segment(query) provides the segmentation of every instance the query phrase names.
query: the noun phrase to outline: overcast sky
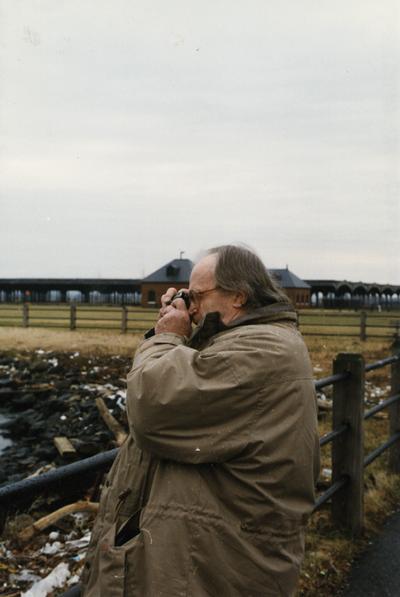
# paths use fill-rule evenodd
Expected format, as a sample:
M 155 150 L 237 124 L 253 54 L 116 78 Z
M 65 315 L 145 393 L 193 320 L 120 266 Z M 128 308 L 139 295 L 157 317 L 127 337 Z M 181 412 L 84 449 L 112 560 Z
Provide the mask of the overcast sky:
M 270 268 L 287 266 L 301 278 L 327 278 L 400 283 L 400 56 L 400 15 L 399 0 L 179 0 L 0 0 L 0 277 L 143 277 L 184 251 L 184 257 L 195 258 L 200 250 L 216 244 L 243 241 L 254 248 Z

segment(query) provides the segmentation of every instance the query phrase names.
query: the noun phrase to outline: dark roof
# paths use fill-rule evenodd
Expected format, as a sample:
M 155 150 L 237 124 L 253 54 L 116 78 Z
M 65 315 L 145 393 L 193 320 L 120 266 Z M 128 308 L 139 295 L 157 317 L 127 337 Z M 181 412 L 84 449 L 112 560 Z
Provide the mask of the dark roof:
M 190 274 L 194 264 L 190 259 L 174 259 L 163 266 L 142 280 L 142 282 L 148 282 L 167 283 L 172 282 L 181 283 L 185 283 L 189 282 Z M 310 288 L 310 286 L 287 269 L 270 269 L 269 271 L 283 288 Z
M 174 282 L 179 283 L 188 283 L 193 266 L 193 262 L 188 259 L 174 259 L 163 266 L 142 280 L 143 283 L 151 282 L 166 283 Z
M 307 289 L 311 287 L 304 281 L 295 275 L 294 273 L 287 269 L 270 269 L 269 271 L 282 288 L 302 288 Z

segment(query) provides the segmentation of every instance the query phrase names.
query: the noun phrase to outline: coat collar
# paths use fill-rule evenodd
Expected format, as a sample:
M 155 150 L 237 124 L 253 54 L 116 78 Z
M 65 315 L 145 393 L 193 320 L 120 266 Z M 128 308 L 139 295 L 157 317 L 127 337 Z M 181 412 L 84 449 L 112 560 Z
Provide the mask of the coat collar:
M 297 322 L 297 316 L 294 307 L 288 303 L 274 303 L 254 310 L 237 319 L 235 319 L 226 325 L 221 320 L 220 313 L 216 312 L 208 313 L 200 322 L 194 331 L 189 341 L 189 345 L 195 349 L 202 345 L 210 338 L 217 333 L 241 326 L 246 325 L 266 324 L 271 322 L 287 320 L 293 322 Z

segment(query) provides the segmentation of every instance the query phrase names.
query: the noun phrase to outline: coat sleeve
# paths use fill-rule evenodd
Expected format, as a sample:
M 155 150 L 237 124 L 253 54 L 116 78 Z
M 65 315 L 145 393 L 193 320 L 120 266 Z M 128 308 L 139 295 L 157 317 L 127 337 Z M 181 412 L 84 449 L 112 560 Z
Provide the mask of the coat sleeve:
M 182 338 L 173 334 L 160 334 L 145 342 L 139 349 L 128 377 L 127 409 L 130 428 L 139 446 L 162 458 L 187 463 L 203 463 L 222 462 L 230 459 L 242 451 L 248 443 L 252 421 L 257 415 L 254 387 L 250 388 L 238 379 L 234 364 L 234 353 L 226 348 L 228 343 L 224 343 L 225 348 L 219 350 L 213 346 L 200 352 L 187 346 Z

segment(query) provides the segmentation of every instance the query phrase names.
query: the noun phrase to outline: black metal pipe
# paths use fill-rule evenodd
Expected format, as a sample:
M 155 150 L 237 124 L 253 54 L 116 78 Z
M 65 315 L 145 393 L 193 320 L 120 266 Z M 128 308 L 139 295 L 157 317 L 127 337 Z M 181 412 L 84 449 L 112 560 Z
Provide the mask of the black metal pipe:
M 341 373 L 322 378 L 314 382 L 316 390 L 327 386 L 332 385 L 340 381 L 347 379 L 350 375 L 350 373 Z M 395 355 L 381 360 L 365 366 L 365 372 L 367 372 L 380 368 L 395 362 L 400 359 L 400 355 Z
M 344 475 L 344 476 L 330 486 L 316 501 L 313 511 L 314 512 L 319 508 L 327 501 L 336 493 L 349 482 L 349 477 Z
M 118 448 L 98 454 L 89 458 L 70 464 L 42 474 L 35 477 L 27 478 L 12 484 L 0 488 L 0 504 L 8 506 L 13 500 L 18 500 L 22 498 L 31 497 L 36 495 L 51 485 L 56 484 L 69 478 L 90 473 L 109 468 L 114 460 L 118 452 Z
M 364 413 L 364 420 L 368 419 L 378 412 L 386 408 L 386 407 L 400 399 L 400 393 L 398 394 L 390 397 L 384 401 L 383 401 L 379 404 L 373 407 Z
M 320 439 L 320 447 L 330 442 L 336 437 L 340 436 L 341 435 L 349 429 L 349 428 L 348 424 L 344 424 L 342 425 L 336 429 L 323 435 Z
M 345 380 L 350 376 L 350 372 L 347 372 L 343 373 L 335 374 L 325 378 L 321 378 L 321 379 L 314 382 L 315 384 L 315 389 L 319 389 L 326 386 L 331 385 L 340 381 L 344 381 Z
M 385 366 L 395 362 L 399 360 L 400 356 L 399 355 L 395 355 L 384 359 L 380 360 L 373 363 L 365 366 L 365 371 L 368 372 Z
M 385 443 L 381 445 L 365 457 L 364 462 L 364 468 L 370 464 L 388 448 L 393 444 L 400 440 L 400 430 L 390 437 Z

